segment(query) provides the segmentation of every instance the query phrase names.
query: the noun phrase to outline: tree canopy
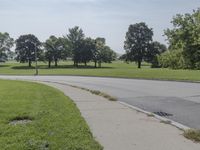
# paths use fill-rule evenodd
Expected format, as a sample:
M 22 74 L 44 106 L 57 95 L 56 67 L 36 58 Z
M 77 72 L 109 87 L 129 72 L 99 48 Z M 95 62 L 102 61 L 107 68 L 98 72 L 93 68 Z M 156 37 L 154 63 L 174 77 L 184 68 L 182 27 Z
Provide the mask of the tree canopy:
M 155 68 L 160 67 L 159 60 L 158 62 L 158 57 L 166 51 L 167 51 L 167 49 L 166 45 L 162 44 L 161 43 L 157 41 L 153 41 L 150 45 L 150 49 L 151 50 L 147 51 L 146 56 L 148 57 L 145 57 L 145 61 L 152 64 L 151 67 Z
M 65 38 L 69 43 L 72 54 L 72 56 L 74 63 L 75 66 L 78 66 L 78 63 L 84 63 L 86 66 L 88 62 L 92 61 L 95 63 L 95 67 L 97 67 L 97 63 L 99 64 L 98 66 L 101 67 L 101 63 L 104 62 L 109 63 L 116 58 L 116 54 L 110 47 L 106 45 L 106 41 L 105 38 L 97 37 L 99 38 L 94 39 L 87 37 L 85 39 L 85 36 L 82 29 L 76 26 L 73 28 L 69 29 L 69 33 Z
M 21 62 L 27 62 L 29 63 L 29 67 L 31 67 L 32 61 L 35 61 L 36 57 L 35 56 L 35 52 L 37 52 L 38 56 L 39 57 L 41 53 L 41 48 L 40 50 L 41 43 L 36 36 L 32 35 L 33 34 L 29 34 L 27 35 L 21 35 L 16 41 L 16 49 L 15 49 L 17 56 L 17 60 Z
M 67 47 L 65 42 L 67 42 L 62 39 L 64 38 L 58 38 L 52 35 L 52 36 L 49 37 L 44 44 L 45 52 L 45 58 L 48 62 L 48 66 L 50 69 L 51 65 L 51 64 L 54 60 L 55 64 L 55 67 L 57 67 L 58 63 L 58 61 L 62 59 L 66 59 L 66 58 L 68 55 L 67 51 L 66 53 Z
M 73 27 L 75 28 L 70 28 L 69 30 L 69 34 L 67 34 L 66 38 L 69 42 L 70 46 L 70 48 L 72 51 L 72 55 L 75 67 L 76 66 L 78 66 L 78 62 L 79 64 L 81 58 L 80 57 L 81 46 L 85 37 L 85 36 L 82 29 L 77 26 Z
M 14 43 L 14 39 L 10 37 L 8 33 L 1 33 L 0 31 L 0 61 L 2 59 L 3 60 L 7 59 L 7 54 L 5 53 L 8 53 L 12 47 Z
M 144 59 L 148 57 L 148 55 L 147 55 L 151 49 L 150 50 L 150 45 L 152 41 L 153 33 L 152 29 L 147 26 L 144 22 L 140 22 L 142 23 L 137 23 L 129 26 L 128 32 L 126 34 L 126 39 L 124 43 L 124 47 L 126 51 L 127 55 L 127 59 L 130 61 L 136 61 L 138 65 L 138 68 L 141 68 L 141 63 Z
M 173 51 L 179 51 L 180 56 L 179 54 L 175 59 L 177 59 L 180 63 L 182 58 L 183 60 L 181 66 L 177 66 L 177 68 L 189 68 L 191 69 L 200 68 L 200 9 L 196 9 L 198 10 L 194 10 L 192 14 L 187 13 L 183 15 L 182 14 L 178 14 L 173 18 L 172 22 L 173 28 L 171 29 L 167 29 L 165 32 L 165 36 L 166 34 L 169 44 L 169 49 L 171 53 L 176 53 Z

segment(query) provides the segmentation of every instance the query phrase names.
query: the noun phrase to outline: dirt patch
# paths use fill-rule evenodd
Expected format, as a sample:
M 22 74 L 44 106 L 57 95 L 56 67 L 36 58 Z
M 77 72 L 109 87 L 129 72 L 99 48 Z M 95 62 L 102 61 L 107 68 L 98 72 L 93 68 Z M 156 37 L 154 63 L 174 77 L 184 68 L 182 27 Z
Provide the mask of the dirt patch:
M 31 123 L 33 120 L 34 119 L 28 116 L 18 116 L 10 120 L 9 124 L 12 125 L 23 125 Z

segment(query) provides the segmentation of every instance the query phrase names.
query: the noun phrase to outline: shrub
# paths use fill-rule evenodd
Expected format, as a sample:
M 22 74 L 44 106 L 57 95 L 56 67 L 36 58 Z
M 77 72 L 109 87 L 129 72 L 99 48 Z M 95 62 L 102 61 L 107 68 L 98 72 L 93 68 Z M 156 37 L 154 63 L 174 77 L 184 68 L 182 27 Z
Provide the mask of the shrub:
M 158 56 L 158 61 L 160 66 L 164 68 L 180 69 L 187 68 L 185 61 L 183 57 L 182 50 L 169 50 L 171 51 L 167 51 L 164 53 L 160 55 L 162 56 Z

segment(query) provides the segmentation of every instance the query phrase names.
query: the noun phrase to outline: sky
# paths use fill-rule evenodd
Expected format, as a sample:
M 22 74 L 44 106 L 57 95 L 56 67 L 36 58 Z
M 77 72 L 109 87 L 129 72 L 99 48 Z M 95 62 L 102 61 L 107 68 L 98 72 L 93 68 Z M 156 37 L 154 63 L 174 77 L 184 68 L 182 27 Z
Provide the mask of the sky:
M 200 0 L 0 0 L 0 32 L 7 32 L 15 39 L 24 34 L 35 34 L 41 41 L 45 41 L 50 35 L 63 36 L 68 33 L 68 29 L 77 26 L 82 28 L 86 37 L 90 37 L 94 38 L 98 37 L 102 37 L 106 38 L 107 45 L 120 54 L 125 52 L 123 48 L 126 33 L 130 24 L 133 24 L 141 22 L 145 22 L 151 28 L 153 28 L 154 34 L 153 39 L 162 43 L 166 44 L 166 37 L 163 36 L 164 32 L 163 31 L 168 28 L 172 28 L 171 21 L 173 16 L 179 13 L 183 14 L 186 13 L 192 13 L 192 10 L 200 7 Z

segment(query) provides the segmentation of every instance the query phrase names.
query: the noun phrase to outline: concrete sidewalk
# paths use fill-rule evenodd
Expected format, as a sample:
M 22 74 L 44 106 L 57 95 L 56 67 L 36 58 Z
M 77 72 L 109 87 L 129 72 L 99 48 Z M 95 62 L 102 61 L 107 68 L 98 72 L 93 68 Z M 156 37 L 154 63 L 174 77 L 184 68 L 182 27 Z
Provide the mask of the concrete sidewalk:
M 86 91 L 75 88 L 69 86 L 56 83 L 52 83 L 42 82 L 43 83 L 56 88 L 62 91 L 66 95 L 70 97 L 74 101 L 81 112 L 83 116 L 87 122 L 94 136 L 106 150 L 200 150 L 200 145 L 184 138 L 183 135 L 183 131 L 180 130 L 170 125 L 164 124 L 155 118 L 149 117 L 145 114 L 139 112 L 117 102 L 111 102 L 106 99 L 99 96 L 94 95 Z

